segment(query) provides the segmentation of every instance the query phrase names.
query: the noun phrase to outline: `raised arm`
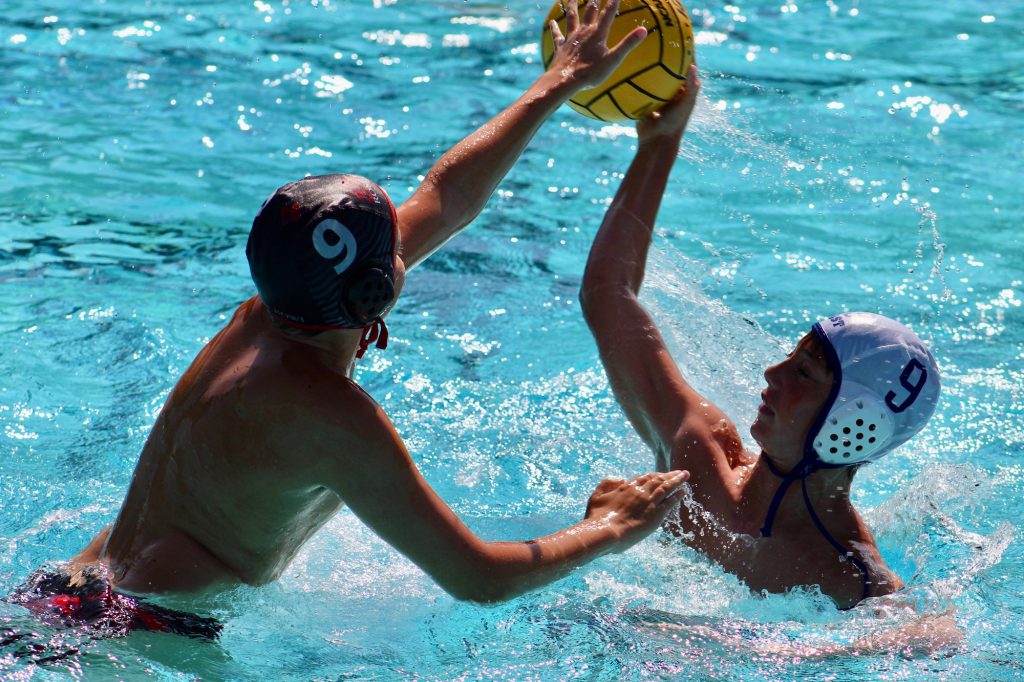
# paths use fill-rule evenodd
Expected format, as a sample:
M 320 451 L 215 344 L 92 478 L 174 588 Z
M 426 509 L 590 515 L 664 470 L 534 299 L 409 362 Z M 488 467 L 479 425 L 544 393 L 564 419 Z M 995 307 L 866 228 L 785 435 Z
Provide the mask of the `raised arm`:
M 494 602 L 510 598 L 553 581 L 605 553 L 624 550 L 655 529 L 673 507 L 673 497 L 687 477 L 686 472 L 650 474 L 628 481 L 609 479 L 601 483 L 590 499 L 585 520 L 556 533 L 524 542 L 486 542 L 477 537 L 436 494 L 419 473 L 393 429 L 380 428 L 357 448 L 349 448 L 333 458 L 325 480 L 363 522 L 432 577 L 443 589 L 456 598 L 482 602 Z M 372 452 L 374 457 L 352 456 L 352 452 Z
M 680 143 L 696 101 L 700 86 L 696 66 L 692 66 L 685 85 L 675 99 L 661 110 L 637 123 L 638 145 L 636 154 L 618 190 L 592 246 L 584 276 L 582 294 L 585 303 L 590 301 L 591 295 L 609 288 L 635 297 L 639 293 L 644 277 L 646 262 L 654 226 L 667 183 L 678 154 Z
M 450 150 L 435 163 L 416 192 L 398 208 L 398 216 L 403 245 L 402 254 L 407 269 L 411 269 L 476 218 L 495 189 L 517 160 L 535 133 L 553 112 L 579 90 L 601 82 L 619 65 L 627 53 L 642 41 L 647 33 L 639 27 L 610 49 L 607 45 L 608 33 L 620 0 L 609 0 L 602 10 L 594 0 L 589 2 L 582 18 L 578 17 L 576 1 L 567 1 L 567 31 L 564 37 L 552 21 L 555 52 L 548 70 L 514 103 Z
M 698 482 L 702 473 L 713 469 L 722 475 L 742 454 L 742 445 L 734 428 L 722 412 L 697 393 L 682 377 L 653 321 L 637 298 L 644 276 L 648 252 L 661 200 L 700 87 L 696 67 L 692 67 L 684 86 L 677 98 L 653 115 L 637 122 L 638 150 L 596 236 L 588 260 L 580 294 L 583 313 L 596 340 L 615 395 L 641 437 L 656 453 L 659 469 L 668 470 L 674 459 L 683 461 Z

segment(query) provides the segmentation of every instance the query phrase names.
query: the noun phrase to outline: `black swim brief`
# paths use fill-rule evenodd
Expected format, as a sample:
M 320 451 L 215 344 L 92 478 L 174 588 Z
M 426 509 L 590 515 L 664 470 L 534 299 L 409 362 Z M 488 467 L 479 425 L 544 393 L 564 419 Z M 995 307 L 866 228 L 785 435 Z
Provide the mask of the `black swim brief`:
M 100 571 L 87 569 L 71 573 L 40 569 L 31 575 L 27 581 L 8 596 L 6 601 L 24 606 L 44 620 L 60 622 L 69 626 L 86 625 L 108 636 L 124 636 L 135 630 L 164 632 L 204 639 L 216 639 L 223 627 L 216 620 L 147 603 L 144 599 L 113 590 L 105 576 Z

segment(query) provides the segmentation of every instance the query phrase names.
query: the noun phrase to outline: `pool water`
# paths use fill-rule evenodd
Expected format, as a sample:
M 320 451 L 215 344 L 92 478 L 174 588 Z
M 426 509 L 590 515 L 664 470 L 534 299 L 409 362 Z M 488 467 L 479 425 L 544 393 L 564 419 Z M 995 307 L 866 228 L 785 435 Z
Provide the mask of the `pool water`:
M 345 511 L 323 528 L 276 584 L 224 593 L 207 606 L 226 624 L 217 646 L 148 632 L 116 641 L 46 627 L 11 604 L 0 604 L 0 629 L 33 636 L 0 645 L 0 679 L 367 679 L 934 679 L 1003 680 L 1023 677 L 1020 506 L 1024 484 L 1024 336 L 1020 230 L 1024 93 L 1024 17 L 1013 2 L 740 1 L 691 5 L 706 88 L 664 202 L 644 295 L 689 378 L 744 428 L 753 419 L 764 370 L 822 314 L 861 308 L 897 317 L 927 338 L 943 370 L 945 391 L 934 420 L 916 440 L 858 475 L 853 497 L 875 531 L 883 556 L 907 583 L 906 597 L 925 615 L 950 611 L 965 634 L 965 646 L 922 657 L 903 651 L 861 656 L 813 653 L 914 620 L 902 609 L 838 611 L 817 593 L 759 596 L 685 546 L 653 536 L 624 554 L 609 555 L 550 587 L 492 608 L 456 602 Z M 378 180 L 399 202 L 408 196 L 436 157 L 515 98 L 539 71 L 538 35 L 547 4 L 393 0 L 355 2 L 49 0 L 4 7 L 0 31 L 0 429 L 0 591 L 8 592 L 42 564 L 68 558 L 116 514 L 150 425 L 176 379 L 239 303 L 253 293 L 242 251 L 252 216 L 273 188 L 307 174 L 354 171 Z M 589 245 L 636 142 L 628 127 L 597 124 L 564 108 L 544 127 L 473 226 L 412 273 L 390 323 L 392 346 L 359 365 L 358 378 L 391 416 L 426 478 L 475 532 L 487 539 L 527 539 L 576 522 L 599 479 L 647 472 L 654 459 L 630 429 L 611 394 L 575 297 Z M 32 662 L 63 650 L 60 661 Z

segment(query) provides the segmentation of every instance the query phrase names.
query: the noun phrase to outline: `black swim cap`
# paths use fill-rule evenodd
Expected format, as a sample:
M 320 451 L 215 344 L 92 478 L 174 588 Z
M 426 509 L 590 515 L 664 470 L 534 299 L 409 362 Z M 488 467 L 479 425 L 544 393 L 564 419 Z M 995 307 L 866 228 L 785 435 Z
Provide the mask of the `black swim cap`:
M 376 340 L 378 347 L 386 347 L 387 331 L 382 318 L 395 301 L 394 260 L 398 239 L 395 208 L 386 194 L 378 185 L 363 177 L 345 174 L 308 177 L 281 187 L 264 203 L 254 220 L 246 250 L 252 276 L 261 299 L 276 318 L 287 325 L 312 330 L 363 328 L 365 333 L 358 357 L 369 342 Z

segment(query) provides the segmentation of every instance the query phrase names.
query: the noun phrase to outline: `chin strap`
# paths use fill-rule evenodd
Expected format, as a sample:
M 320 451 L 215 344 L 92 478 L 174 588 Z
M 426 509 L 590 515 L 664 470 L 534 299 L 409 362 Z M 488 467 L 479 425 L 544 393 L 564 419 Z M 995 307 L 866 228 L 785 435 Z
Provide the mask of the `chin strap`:
M 356 358 L 362 358 L 370 343 L 376 342 L 376 348 L 381 349 L 386 349 L 388 338 L 388 331 L 386 325 L 381 317 L 376 317 L 373 322 L 365 327 L 360 341 L 359 348 L 356 353 Z
M 761 458 L 776 477 L 783 479 L 769 506 L 764 525 L 760 530 L 761 537 L 770 537 L 775 516 L 788 489 L 796 480 L 805 479 L 816 469 L 813 462 L 805 459 L 788 473 L 784 474 L 776 468 L 768 457 L 762 454 Z
M 849 549 L 837 541 L 827 529 L 814 509 L 807 491 L 806 481 L 811 474 L 823 467 L 815 461 L 805 458 L 786 475 L 776 468 L 769 458 L 762 454 L 762 459 L 773 474 L 782 480 L 769 506 L 764 525 L 760 531 L 762 537 L 770 537 L 775 516 L 788 489 L 797 480 L 801 480 L 802 493 L 806 508 L 814 524 L 822 536 L 833 546 L 843 559 L 852 562 L 861 572 L 863 584 L 862 600 L 868 598 L 870 589 L 869 573 L 866 564 Z

